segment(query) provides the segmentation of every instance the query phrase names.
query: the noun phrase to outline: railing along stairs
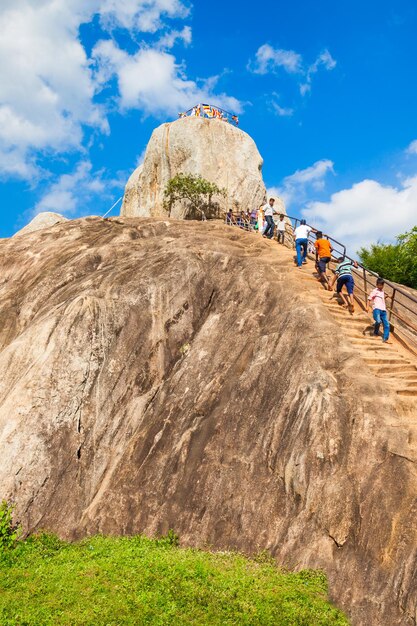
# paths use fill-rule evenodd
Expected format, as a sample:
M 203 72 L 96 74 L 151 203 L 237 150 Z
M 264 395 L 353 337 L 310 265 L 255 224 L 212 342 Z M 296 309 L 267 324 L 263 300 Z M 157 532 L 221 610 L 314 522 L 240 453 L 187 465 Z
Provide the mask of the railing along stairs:
M 385 279 L 385 291 L 388 297 L 387 308 L 392 333 L 403 346 L 417 356 L 417 298 L 404 287 Z M 355 284 L 355 299 L 361 308 L 365 310 L 369 294 L 376 286 L 376 280 L 381 276 L 358 263 L 358 267 L 353 269 Z M 325 238 L 329 240 L 333 248 L 332 259 L 328 266 L 333 273 L 337 263 L 336 259 L 342 256 L 352 261 L 355 260 L 346 254 L 346 246 L 329 235 L 323 234 Z M 300 224 L 301 219 L 297 217 L 286 215 L 286 222 L 285 245 L 290 248 L 294 248 L 295 244 L 293 230 Z M 238 216 L 231 221 L 226 214 L 224 220 L 226 224 L 232 225 L 250 232 L 256 232 L 255 225 L 242 216 Z M 310 259 L 315 259 L 315 236 L 312 231 L 309 236 L 308 255 Z M 308 224 L 309 228 L 315 228 Z

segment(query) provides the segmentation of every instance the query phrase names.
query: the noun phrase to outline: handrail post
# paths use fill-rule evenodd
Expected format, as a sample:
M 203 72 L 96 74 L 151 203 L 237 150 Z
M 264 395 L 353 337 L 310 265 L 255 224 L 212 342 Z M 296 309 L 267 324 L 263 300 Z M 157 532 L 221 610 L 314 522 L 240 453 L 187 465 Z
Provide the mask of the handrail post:
M 368 295 L 367 282 L 366 271 L 364 267 L 362 268 L 363 272 L 364 289 L 365 299 L 364 303 L 366 307 Z
M 417 298 L 400 285 L 387 280 L 384 284 L 392 290 L 391 301 L 390 306 L 387 302 L 387 314 L 391 327 L 400 343 L 417 356 L 417 328 L 415 320 L 417 313 Z M 362 269 L 363 289 L 358 285 L 365 298 L 365 309 L 366 307 L 366 301 L 373 286 L 373 282 L 380 277 L 377 273 L 359 264 L 354 276 L 360 278 Z M 286 214 L 286 224 L 287 224 L 284 242 L 295 247 L 294 230 L 300 223 L 301 218 Z M 335 262 L 335 259 L 342 254 L 348 259 L 352 261 L 354 260 L 346 254 L 346 246 L 328 235 L 325 235 L 334 246 L 331 263 Z M 234 219 L 228 220 L 227 211 L 225 211 L 225 223 L 237 227 L 238 225 Z M 245 219 L 242 227 L 246 230 L 251 230 L 250 224 Z M 406 311 L 405 316 L 409 315 L 409 319 L 400 314 L 404 307 Z M 361 303 L 361 297 L 355 296 L 356 302 Z M 392 318 L 399 320 L 397 324 L 392 323 Z M 308 239 L 312 242 L 313 238 L 310 236 Z
M 393 291 L 391 297 L 391 302 L 389 310 L 390 315 L 389 316 L 389 321 L 391 321 L 391 319 L 394 303 L 396 293 L 396 289 L 394 286 Z

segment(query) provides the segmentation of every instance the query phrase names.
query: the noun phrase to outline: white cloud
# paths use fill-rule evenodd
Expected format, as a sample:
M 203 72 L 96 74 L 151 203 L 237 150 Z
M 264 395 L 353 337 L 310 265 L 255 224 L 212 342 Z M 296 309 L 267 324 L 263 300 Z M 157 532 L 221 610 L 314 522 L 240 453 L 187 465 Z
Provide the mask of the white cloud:
M 186 79 L 183 67 L 177 64 L 174 56 L 164 51 L 151 48 L 140 48 L 133 56 L 122 50 L 111 40 L 106 40 L 98 43 L 92 51 L 100 69 L 100 81 L 106 82 L 116 75 L 120 97 L 120 106 L 125 109 L 134 108 L 140 109 L 147 113 L 168 113 L 175 114 L 181 110 L 186 109 L 198 102 L 208 101 L 230 109 L 236 112 L 240 112 L 240 104 L 236 99 L 225 94 L 215 94 L 203 84 L 200 88 L 195 81 Z
M 175 45 L 177 41 L 179 41 L 186 45 L 190 44 L 192 40 L 192 31 L 189 26 L 185 26 L 181 31 L 176 30 L 172 30 L 167 33 L 159 40 L 158 45 L 161 48 L 171 49 Z
M 213 102 L 239 112 L 240 106 L 237 100 L 224 94 L 213 95 L 214 81 L 209 79 L 198 84 L 186 77 L 184 68 L 176 62 L 175 57 L 165 51 L 177 43 L 190 44 L 192 37 L 191 28 L 186 25 L 180 30 L 168 30 L 167 19 L 186 17 L 189 13 L 188 5 L 180 0 L 18 0 L 2 0 L 0 7 L 0 27 L 2 34 L 0 41 L 0 176 L 15 176 L 30 179 L 40 173 L 35 160 L 40 156 L 53 156 L 70 151 L 83 151 L 86 127 L 104 133 L 109 133 L 106 107 L 114 103 L 113 93 L 109 90 L 102 105 L 97 104 L 96 96 L 113 76 L 117 77 L 120 94 L 119 103 L 122 109 L 137 108 L 153 114 L 172 113 L 208 98 Z M 95 59 L 89 57 L 80 39 L 80 26 L 91 22 L 97 17 L 102 27 L 112 35 L 113 39 L 95 43 Z M 128 54 L 114 42 L 120 28 L 127 29 L 130 43 L 135 42 L 139 32 L 155 33 L 162 30 L 162 35 L 146 48 L 139 49 L 136 54 Z
M 33 160 L 33 159 L 23 155 L 21 150 L 4 146 L 2 146 L 0 141 L 0 176 L 4 178 L 8 177 L 28 179 L 36 179 L 39 175 L 39 169 Z
M 178 0 L 96 0 L 96 3 L 89 0 L 90 4 L 96 4 L 96 10 L 100 15 L 100 20 L 103 25 L 110 29 L 120 26 L 129 30 L 135 30 L 139 32 L 149 32 L 154 33 L 163 26 L 163 18 L 183 18 L 187 16 L 189 11 L 186 5 Z
M 52 183 L 31 212 L 31 216 L 44 211 L 49 211 L 71 215 L 80 210 L 89 213 L 91 212 L 88 205 L 92 200 L 96 196 L 112 198 L 114 190 L 121 187 L 120 181 L 113 179 L 106 179 L 104 170 L 94 172 L 91 162 L 87 159 L 78 163 L 74 171 L 70 174 L 64 174 L 60 176 L 56 182 Z
M 378 181 L 367 179 L 355 184 L 351 187 L 334 193 L 328 202 L 310 202 L 302 213 L 313 225 L 317 225 L 340 241 L 348 244 L 350 251 L 354 254 L 363 245 L 368 245 L 379 240 L 390 241 L 397 235 L 416 225 L 417 189 L 417 175 L 403 180 L 400 187 L 383 185 Z
M 271 105 L 275 113 L 279 116 L 292 116 L 294 112 L 294 109 L 286 107 L 281 107 L 277 102 L 273 101 L 272 101 Z
M 301 170 L 297 170 L 294 174 L 287 176 L 284 180 L 284 186 L 290 186 L 309 183 L 317 184 L 319 182 L 321 186 L 324 177 L 329 171 L 333 171 L 334 163 L 327 159 L 323 159 L 316 162 L 313 165 Z
M 409 145 L 406 151 L 409 154 L 417 154 L 417 140 L 413 140 Z
M 322 191 L 325 186 L 325 177 L 330 173 L 334 173 L 334 163 L 328 159 L 323 159 L 316 162 L 311 166 L 304 169 L 298 170 L 294 173 L 284 178 L 279 188 L 272 188 L 275 193 L 283 198 L 288 207 L 295 203 L 299 204 L 305 202 L 310 191 Z
M 0 11 L 0 104 L 0 161 L 7 160 L 7 154 L 14 153 L 15 173 L 24 176 L 31 173 L 29 149 L 60 151 L 79 147 L 82 137 L 82 124 L 96 126 L 103 132 L 107 132 L 107 121 L 101 108 L 93 102 L 95 88 L 87 56 L 78 38 L 78 30 L 80 23 L 91 16 L 85 6 L 92 3 L 75 0 L 72 6 L 63 0 L 50 1 L 21 0 L 18 4 L 7 1 L 3 2 Z M 8 167 L 2 170 L 12 174 Z
M 327 70 L 333 70 L 336 66 L 336 61 L 332 57 L 328 50 L 326 49 L 319 55 L 313 64 L 308 67 L 306 74 L 306 79 L 304 83 L 300 85 L 300 91 L 301 95 L 305 95 L 307 93 L 311 90 L 312 77 L 318 71 L 320 67 L 322 67 Z
M 267 74 L 276 71 L 281 68 L 288 73 L 296 76 L 303 81 L 300 84 L 300 94 L 304 95 L 311 90 L 312 76 L 317 73 L 320 68 L 327 70 L 333 70 L 336 66 L 336 62 L 327 49 L 323 50 L 312 64 L 306 67 L 302 55 L 292 50 L 278 49 L 273 48 L 270 44 L 264 44 L 256 51 L 255 60 L 249 61 L 247 68 L 254 73 L 259 74 Z
M 294 51 L 282 49 L 274 49 L 270 44 L 265 44 L 260 46 L 256 53 L 254 62 L 250 62 L 248 66 L 254 73 L 260 74 L 264 74 L 275 71 L 279 68 L 283 68 L 287 72 L 291 74 L 295 74 L 302 71 L 302 56 Z

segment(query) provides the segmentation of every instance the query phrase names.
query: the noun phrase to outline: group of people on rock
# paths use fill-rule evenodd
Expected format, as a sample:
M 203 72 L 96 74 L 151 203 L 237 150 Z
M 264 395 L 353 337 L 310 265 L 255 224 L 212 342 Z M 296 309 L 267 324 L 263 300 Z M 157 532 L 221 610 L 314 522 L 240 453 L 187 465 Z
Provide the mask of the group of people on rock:
M 314 244 L 315 250 L 315 261 L 319 279 L 329 291 L 334 291 L 334 286 L 336 282 L 336 293 L 342 300 L 345 307 L 354 312 L 354 284 L 353 270 L 358 267 L 358 263 L 343 256 L 337 257 L 337 264 L 333 276 L 329 281 L 327 274 L 328 265 L 332 260 L 333 248 L 329 240 L 323 236 L 321 231 L 309 227 L 304 218 L 294 230 L 294 236 L 297 259 L 297 265 L 300 269 L 307 261 L 308 245 L 310 232 L 314 232 L 316 237 Z M 374 323 L 373 334 L 379 336 L 380 325 L 383 324 L 383 342 L 389 342 L 390 326 L 386 305 L 386 295 L 384 291 L 385 281 L 381 278 L 377 278 L 376 285 L 367 298 L 366 311 L 372 306 Z M 347 292 L 347 298 L 343 291 L 343 287 Z
M 206 104 L 198 104 L 193 107 L 187 111 L 183 111 L 178 113 L 178 118 L 193 117 L 199 117 L 215 119 L 219 119 L 226 122 L 231 122 L 238 127 L 239 123 L 239 119 L 237 115 L 230 113 L 212 105 Z
M 273 239 L 276 230 L 278 243 L 284 244 L 287 227 L 292 229 L 291 238 L 295 243 L 296 257 L 296 263 L 299 269 L 307 262 L 308 252 L 315 252 L 315 265 L 318 275 L 318 279 L 334 296 L 334 286 L 336 282 L 336 295 L 341 298 L 344 307 L 349 309 L 353 313 L 355 308 L 354 303 L 354 281 L 353 270 L 358 267 L 358 263 L 343 256 L 337 257 L 333 276 L 329 279 L 328 268 L 332 258 L 333 248 L 329 240 L 323 236 L 322 232 L 307 225 L 303 218 L 293 230 L 285 215 L 275 210 L 275 199 L 270 198 L 269 202 L 252 211 L 242 211 L 235 216 L 232 210 L 227 211 L 226 224 L 235 225 L 248 230 L 259 230 L 264 238 Z M 374 323 L 373 334 L 378 337 L 381 323 L 383 327 L 383 342 L 389 342 L 390 326 L 387 313 L 386 300 L 387 296 L 384 291 L 384 281 L 381 277 L 376 280 L 376 286 L 369 295 L 367 299 L 366 312 L 372 305 Z M 310 250 L 311 242 L 309 238 L 311 232 L 315 234 L 314 248 Z M 274 214 L 278 214 L 279 218 L 276 224 L 274 220 Z M 347 295 L 342 291 L 345 287 Z
M 230 225 L 236 225 L 243 229 L 258 231 L 262 233 L 265 238 L 273 239 L 276 230 L 278 243 L 284 244 L 285 240 L 286 224 L 285 215 L 281 213 L 276 224 L 273 218 L 274 214 L 278 213 L 273 206 L 275 201 L 272 197 L 268 203 L 250 211 L 241 211 L 235 214 L 231 208 L 226 212 L 226 223 Z

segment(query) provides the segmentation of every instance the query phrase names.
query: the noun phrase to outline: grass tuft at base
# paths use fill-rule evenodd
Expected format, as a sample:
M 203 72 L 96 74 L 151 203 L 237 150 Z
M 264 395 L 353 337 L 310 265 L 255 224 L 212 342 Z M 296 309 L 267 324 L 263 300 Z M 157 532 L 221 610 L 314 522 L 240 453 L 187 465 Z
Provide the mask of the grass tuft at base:
M 0 623 L 4 626 L 41 626 L 45 625 L 74 626 L 104 625 L 207 626 L 247 625 L 278 626 L 347 626 L 346 616 L 328 602 L 326 576 L 321 572 L 306 570 L 295 573 L 281 571 L 267 558 L 249 559 L 239 554 L 226 552 L 213 553 L 178 547 L 171 536 L 158 540 L 138 536 L 118 538 L 96 537 L 77 543 L 65 543 L 51 535 L 42 534 L 21 542 L 14 550 L 0 557 Z

